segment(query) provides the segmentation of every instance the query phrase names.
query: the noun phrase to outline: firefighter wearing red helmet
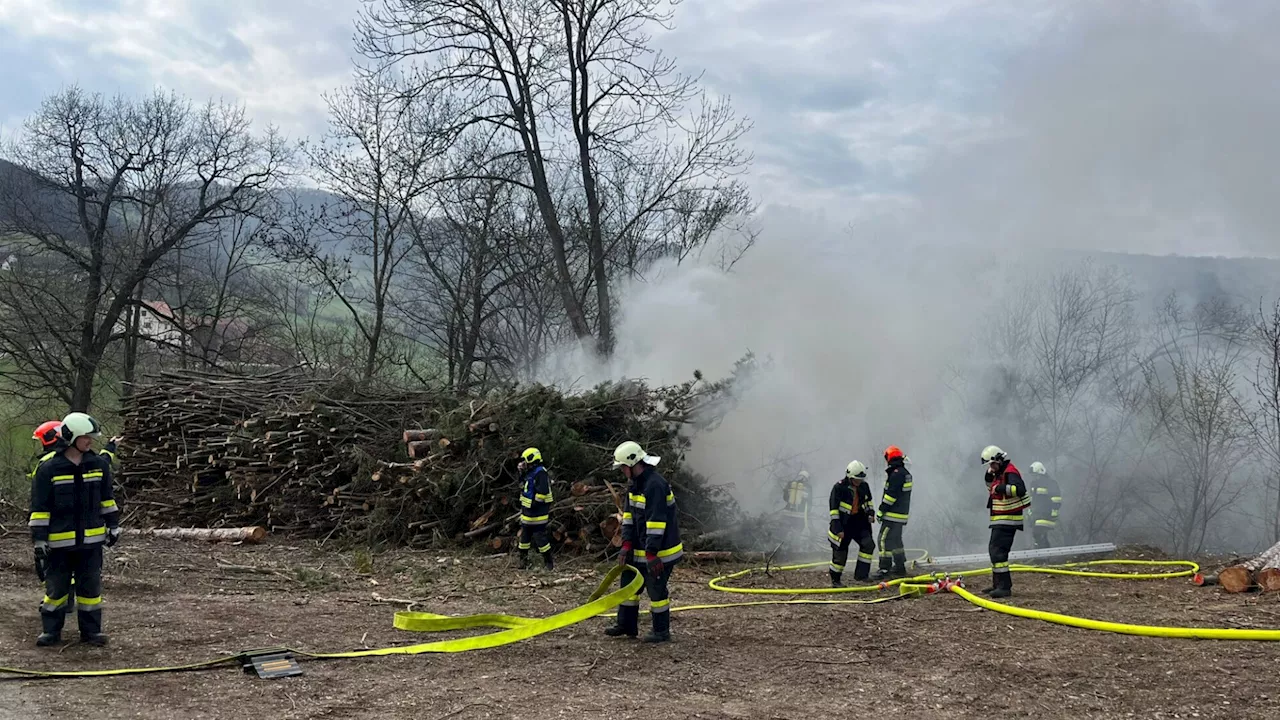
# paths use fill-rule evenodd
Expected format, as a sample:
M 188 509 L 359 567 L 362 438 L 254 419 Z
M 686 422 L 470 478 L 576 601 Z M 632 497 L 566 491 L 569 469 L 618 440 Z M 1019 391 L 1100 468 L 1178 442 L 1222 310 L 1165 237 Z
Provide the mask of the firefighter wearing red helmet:
M 28 480 L 34 479 L 35 474 L 41 464 L 54 456 L 59 439 L 59 432 L 61 425 L 61 421 L 55 420 L 50 420 L 39 425 L 34 431 L 32 436 L 39 444 L 34 460 L 28 475 Z
M 903 540 L 903 530 L 908 521 L 912 486 L 912 475 L 905 465 L 905 456 L 902 450 L 896 446 L 889 446 L 884 452 L 886 467 L 886 479 L 881 502 L 875 516 L 882 522 L 879 540 L 879 574 L 881 578 L 906 576 L 905 557 L 905 546 Z
M 992 587 L 982 591 L 995 599 L 1011 596 L 1011 576 L 1008 559 L 1018 530 L 1023 529 L 1024 513 L 1031 502 L 1025 484 L 1018 470 L 1011 462 L 1007 454 L 997 446 L 989 445 L 981 452 L 981 461 L 988 466 L 984 479 L 987 487 L 989 496 L 987 506 L 990 510 L 990 526 L 989 554 L 992 570 Z

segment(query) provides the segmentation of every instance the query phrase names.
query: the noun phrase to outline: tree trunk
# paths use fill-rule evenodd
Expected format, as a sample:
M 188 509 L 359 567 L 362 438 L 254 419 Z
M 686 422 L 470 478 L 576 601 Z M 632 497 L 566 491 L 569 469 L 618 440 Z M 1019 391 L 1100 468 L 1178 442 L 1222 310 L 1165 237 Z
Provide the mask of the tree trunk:
M 262 541 L 267 535 L 266 529 L 260 526 L 252 526 L 236 528 L 183 528 L 161 529 L 128 529 L 123 532 L 127 535 L 143 535 L 163 538 L 201 540 L 212 542 L 227 541 L 255 544 Z
M 1263 553 L 1248 561 L 1223 569 L 1218 576 L 1219 584 L 1229 592 L 1235 593 L 1247 591 L 1254 586 L 1254 573 L 1261 569 L 1280 570 L 1280 543 L 1277 543 Z M 1280 573 L 1273 572 L 1268 574 L 1269 582 L 1273 582 L 1277 586 L 1271 589 L 1280 589 Z

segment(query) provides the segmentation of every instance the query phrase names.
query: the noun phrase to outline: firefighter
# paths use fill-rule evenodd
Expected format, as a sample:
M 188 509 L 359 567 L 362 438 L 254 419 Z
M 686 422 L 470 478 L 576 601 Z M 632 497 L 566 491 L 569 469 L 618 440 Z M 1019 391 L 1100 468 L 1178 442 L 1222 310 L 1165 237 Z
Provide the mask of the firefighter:
M 829 570 L 832 587 L 841 587 L 841 577 L 847 562 L 850 542 L 856 541 L 859 549 L 853 580 L 862 581 L 868 580 L 875 546 L 871 525 L 874 521 L 872 491 L 866 480 L 866 468 L 860 461 L 854 460 L 848 464 L 844 477 L 832 487 L 829 499 L 830 527 L 827 535 L 833 552 Z
M 905 466 L 905 457 L 902 450 L 895 446 L 889 446 L 884 452 L 886 467 L 886 479 L 881 502 L 875 516 L 883 522 L 879 538 L 879 575 L 882 579 L 890 577 L 906 577 L 905 548 L 903 541 L 903 530 L 908 521 L 912 484 L 912 476 Z
M 84 413 L 72 412 L 63 419 L 59 432 L 59 447 L 54 456 L 39 465 L 32 482 L 29 524 L 32 536 L 37 571 L 45 581 L 45 596 L 41 605 L 42 632 L 37 639 L 37 646 L 50 646 L 61 642 L 61 633 L 69 607 L 68 598 L 74 580 L 79 631 L 83 642 L 99 646 L 107 645 L 107 636 L 102 633 L 101 601 L 101 576 L 104 545 L 111 548 L 120 538 L 119 509 L 113 496 L 110 463 L 106 458 L 92 450 L 93 441 L 101 436 L 101 427 L 95 419 Z
M 992 587 L 982 591 L 993 598 L 1009 597 L 1012 593 L 1011 577 L 1008 558 L 1018 531 L 1023 529 L 1024 513 L 1030 502 L 1025 483 L 1016 467 L 1012 464 L 1006 453 L 996 446 L 990 444 L 981 452 L 981 460 L 988 468 L 984 478 L 989 495 L 987 505 L 990 510 L 990 529 L 989 552 L 992 568 Z
M 802 469 L 792 480 L 783 483 L 782 496 L 784 503 L 782 514 L 790 535 L 798 539 L 803 546 L 809 540 L 810 532 L 809 524 L 810 504 L 810 475 L 807 470 Z
M 523 475 L 522 480 L 520 530 L 518 549 L 521 566 L 528 569 L 528 553 L 534 542 L 543 560 L 544 567 L 548 572 L 554 568 L 550 540 L 547 530 L 553 498 L 548 471 L 543 464 L 541 451 L 532 447 L 523 451 L 518 468 Z
M 628 495 L 622 522 L 622 548 L 617 562 L 627 568 L 621 576 L 622 587 L 631 582 L 635 572 L 639 572 L 650 600 L 652 631 L 643 638 L 644 642 L 664 642 L 670 640 L 670 603 L 668 585 L 673 569 L 684 553 L 678 526 L 678 508 L 669 482 L 655 469 L 661 458 L 647 454 L 635 441 L 626 441 L 615 449 L 613 466 L 619 469 L 628 480 Z M 606 635 L 635 637 L 638 633 L 639 595 L 619 605 L 615 624 L 605 631 Z
M 57 420 L 50 420 L 39 425 L 33 432 L 33 439 L 40 443 L 28 475 L 28 480 L 33 480 L 37 470 L 42 463 L 52 458 L 56 453 L 59 442 L 61 421 Z
M 1033 530 L 1034 548 L 1052 548 L 1048 535 L 1056 526 L 1062 502 L 1061 490 L 1056 480 L 1049 475 L 1043 463 L 1036 461 L 1031 464 L 1032 477 L 1031 482 L 1032 486 L 1028 491 L 1032 504 L 1029 509 L 1034 519 Z

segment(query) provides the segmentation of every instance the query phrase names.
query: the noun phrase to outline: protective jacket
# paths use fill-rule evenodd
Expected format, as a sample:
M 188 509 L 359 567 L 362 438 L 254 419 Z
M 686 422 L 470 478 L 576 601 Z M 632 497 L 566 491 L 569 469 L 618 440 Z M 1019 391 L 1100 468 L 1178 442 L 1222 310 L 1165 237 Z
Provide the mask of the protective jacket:
M 869 526 L 873 500 L 871 488 L 865 480 L 858 480 L 855 488 L 852 480 L 845 479 L 834 484 L 829 497 L 829 511 L 830 515 L 829 540 L 834 543 L 840 543 L 840 533 L 851 534 L 855 524 Z
M 549 473 L 543 465 L 535 464 L 526 471 L 522 483 L 520 524 L 531 526 L 543 526 L 548 524 L 552 503 L 554 499 L 550 484 Z
M 76 549 L 100 546 L 106 539 L 107 529 L 118 527 L 119 509 L 113 494 L 109 459 L 92 451 L 84 453 L 79 465 L 66 458 L 64 448 L 38 466 L 32 482 L 29 525 L 33 541 L 48 541 L 50 549 Z
M 1009 526 L 1022 529 L 1025 509 L 1031 504 L 1025 484 L 1017 468 L 1011 462 L 1006 464 L 1002 472 L 993 475 L 989 470 L 985 477 L 989 495 L 987 505 L 990 510 L 990 527 Z
M 904 461 L 900 458 L 896 458 L 890 461 L 886 469 L 886 481 L 882 499 L 876 515 L 886 522 L 905 524 L 908 522 L 911 494 L 913 482 L 911 473 L 905 468 Z
M 1062 502 L 1061 490 L 1057 481 L 1047 474 L 1032 474 L 1032 488 L 1028 491 L 1031 498 L 1033 515 L 1036 526 L 1052 528 L 1056 526 Z
M 675 498 L 669 483 L 653 466 L 642 463 L 644 470 L 632 478 L 628 490 L 628 499 L 624 510 L 622 534 L 624 543 L 631 543 L 634 563 L 645 564 L 647 556 L 655 556 L 668 566 L 682 557 L 683 549 L 678 524 L 678 510 Z

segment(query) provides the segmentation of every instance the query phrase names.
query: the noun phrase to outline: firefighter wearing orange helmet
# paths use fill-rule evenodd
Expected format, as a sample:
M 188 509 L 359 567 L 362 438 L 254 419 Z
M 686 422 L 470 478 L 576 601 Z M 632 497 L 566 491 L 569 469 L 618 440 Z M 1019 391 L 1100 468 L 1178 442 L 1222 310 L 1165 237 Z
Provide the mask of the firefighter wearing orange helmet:
M 903 540 L 903 531 L 908 521 L 912 486 L 912 475 L 905 465 L 905 455 L 899 447 L 890 445 L 884 452 L 886 467 L 886 480 L 880 505 L 875 516 L 882 521 L 879 539 L 879 574 L 881 578 L 906 577 L 905 556 L 905 546 Z

